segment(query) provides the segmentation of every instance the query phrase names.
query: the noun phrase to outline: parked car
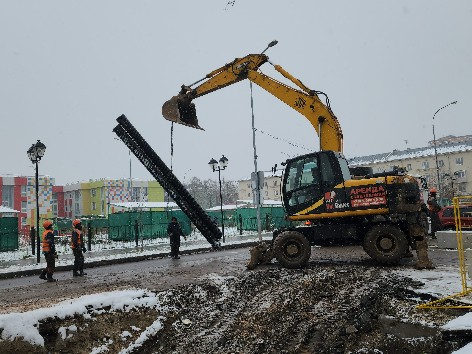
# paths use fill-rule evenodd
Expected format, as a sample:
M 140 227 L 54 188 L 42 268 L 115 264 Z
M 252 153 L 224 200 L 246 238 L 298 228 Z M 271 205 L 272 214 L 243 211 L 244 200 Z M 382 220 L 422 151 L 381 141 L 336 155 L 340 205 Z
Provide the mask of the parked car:
M 454 206 L 446 206 L 438 213 L 442 226 L 444 230 L 455 230 L 456 226 L 454 216 Z M 462 225 L 462 229 L 472 229 L 472 205 L 462 205 L 464 206 L 459 206 L 461 223 Z

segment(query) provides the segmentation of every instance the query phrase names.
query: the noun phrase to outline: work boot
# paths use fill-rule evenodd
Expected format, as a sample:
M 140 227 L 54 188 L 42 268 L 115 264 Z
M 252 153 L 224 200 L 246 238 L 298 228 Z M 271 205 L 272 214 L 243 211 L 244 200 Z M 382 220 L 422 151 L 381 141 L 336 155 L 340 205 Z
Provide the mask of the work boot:
M 77 271 L 73 271 L 73 277 L 79 276 L 80 275 Z
M 40 279 L 47 280 L 46 276 L 46 272 L 44 271 L 43 270 L 39 277 Z
M 47 279 L 48 282 L 56 282 L 56 279 L 53 278 L 51 273 L 51 275 L 48 274 Z
M 85 273 L 82 269 L 78 275 L 81 276 L 87 275 L 87 273 Z

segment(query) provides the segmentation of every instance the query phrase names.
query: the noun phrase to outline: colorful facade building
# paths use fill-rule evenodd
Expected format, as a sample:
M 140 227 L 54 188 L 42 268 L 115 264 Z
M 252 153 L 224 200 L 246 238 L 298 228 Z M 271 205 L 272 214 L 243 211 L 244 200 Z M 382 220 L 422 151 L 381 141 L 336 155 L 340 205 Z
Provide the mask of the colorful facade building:
M 35 177 L 27 176 L 0 176 L 0 198 L 2 205 L 20 211 L 18 218 L 18 227 L 19 231 L 24 233 L 29 232 L 30 227 L 36 225 L 36 198 Z M 39 213 L 40 219 L 48 218 L 58 216 L 53 214 L 54 195 L 53 190 L 53 186 L 55 182 L 54 178 L 47 176 L 39 176 L 38 192 L 39 208 Z
M 107 216 L 108 214 L 124 210 L 110 204 L 115 203 L 120 203 L 133 201 L 138 202 L 164 201 L 164 191 L 157 181 L 148 181 L 121 179 L 107 179 L 93 180 L 60 186 L 55 186 L 55 179 L 48 176 L 39 176 L 38 193 L 40 221 L 47 218 L 79 218 L 85 215 Z M 1 205 L 19 211 L 18 218 L 18 228 L 21 233 L 28 233 L 31 227 L 36 225 L 36 193 L 34 176 L 0 176 L 0 197 Z
M 157 181 L 148 181 L 132 180 L 132 186 L 130 186 L 130 181 L 122 179 L 102 179 L 98 180 L 92 180 L 64 186 L 64 195 L 65 217 L 70 218 L 76 218 L 85 215 L 106 216 L 111 213 L 121 211 L 123 209 L 112 205 L 113 203 L 134 202 L 139 202 L 164 201 L 164 191 Z

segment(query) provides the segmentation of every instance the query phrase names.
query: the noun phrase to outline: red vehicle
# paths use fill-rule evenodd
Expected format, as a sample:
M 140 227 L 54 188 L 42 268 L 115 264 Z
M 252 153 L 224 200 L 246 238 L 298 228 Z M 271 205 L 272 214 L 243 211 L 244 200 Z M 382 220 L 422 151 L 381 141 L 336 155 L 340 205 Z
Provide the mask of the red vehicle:
M 454 216 L 454 206 L 446 206 L 438 213 L 442 226 L 444 230 L 455 230 L 456 226 Z M 460 206 L 459 205 L 461 223 L 462 225 L 462 229 L 472 229 L 472 205 L 464 205 Z

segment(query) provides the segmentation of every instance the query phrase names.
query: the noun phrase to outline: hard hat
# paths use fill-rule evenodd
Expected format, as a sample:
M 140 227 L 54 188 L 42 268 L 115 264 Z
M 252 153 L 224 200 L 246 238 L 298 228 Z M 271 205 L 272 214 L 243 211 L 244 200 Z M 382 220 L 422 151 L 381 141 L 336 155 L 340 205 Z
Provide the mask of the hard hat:
M 74 227 L 78 225 L 79 224 L 81 224 L 81 220 L 80 219 L 76 219 L 72 221 L 74 222 L 72 223 Z
M 48 220 L 46 220 L 43 222 L 43 226 L 45 230 L 46 229 L 51 226 L 52 226 L 53 222 L 52 224 L 52 221 Z
M 431 188 L 430 191 L 430 193 L 437 193 L 437 190 L 435 188 Z

